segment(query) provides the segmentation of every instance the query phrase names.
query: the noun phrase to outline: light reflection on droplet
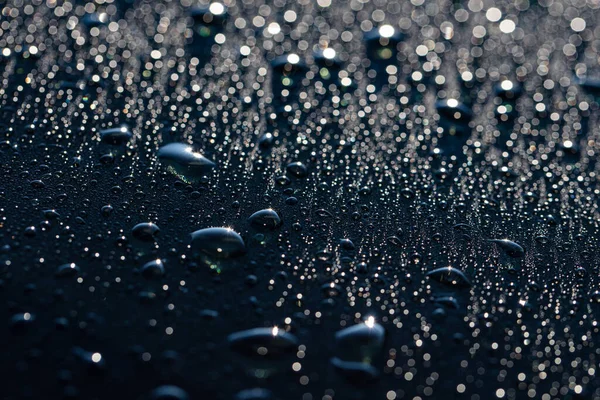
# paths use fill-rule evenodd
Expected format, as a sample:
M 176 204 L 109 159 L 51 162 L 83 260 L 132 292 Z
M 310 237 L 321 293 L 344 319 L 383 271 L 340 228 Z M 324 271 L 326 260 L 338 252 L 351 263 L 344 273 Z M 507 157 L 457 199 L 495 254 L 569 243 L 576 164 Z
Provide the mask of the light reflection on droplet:
M 332 48 L 327 48 L 323 50 L 323 56 L 328 59 L 334 59 L 336 56 L 336 51 Z
M 224 13 L 225 9 L 223 4 L 216 2 L 210 4 L 209 9 L 210 12 L 215 15 L 220 15 Z
M 395 30 L 393 26 L 389 25 L 384 25 L 379 28 L 379 33 L 381 37 L 385 38 L 389 38 L 393 36 L 395 32 Z

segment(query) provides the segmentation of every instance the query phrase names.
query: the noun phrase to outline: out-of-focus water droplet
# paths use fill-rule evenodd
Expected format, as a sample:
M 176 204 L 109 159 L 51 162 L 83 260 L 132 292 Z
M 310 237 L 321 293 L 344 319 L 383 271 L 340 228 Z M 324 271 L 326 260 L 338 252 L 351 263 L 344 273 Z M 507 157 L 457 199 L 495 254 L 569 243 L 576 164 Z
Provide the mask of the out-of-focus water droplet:
M 353 361 L 346 361 L 334 356 L 330 361 L 334 368 L 349 380 L 354 383 L 365 384 L 375 381 L 379 376 L 379 371 L 370 364 L 368 363 Z
M 161 259 L 157 259 L 148 262 L 142 266 L 141 270 L 141 274 L 147 279 L 159 278 L 164 275 L 165 271 L 164 264 Z
M 234 400 L 269 400 L 273 398 L 270 390 L 262 388 L 253 388 L 251 389 L 246 389 L 239 392 L 235 395 Z
M 133 136 L 130 130 L 126 127 L 115 128 L 107 129 L 100 131 L 100 137 L 102 142 L 107 144 L 114 145 L 121 145 L 126 143 L 130 141 Z
M 149 400 L 188 400 L 189 396 L 186 391 L 177 386 L 171 385 L 164 385 L 156 388 L 150 393 Z
M 467 288 L 471 287 L 471 283 L 467 277 L 465 276 L 463 272 L 453 267 L 442 267 L 431 271 L 426 274 L 431 279 L 440 282 L 449 286 L 461 287 L 462 288 Z
M 501 249 L 508 255 L 513 258 L 521 258 L 525 256 L 525 251 L 523 247 L 517 243 L 507 239 L 490 239 L 489 241 L 496 244 Z
M 265 133 L 259 138 L 258 143 L 260 148 L 264 150 L 268 149 L 272 147 L 274 140 L 274 136 L 270 133 Z
M 368 317 L 364 323 L 354 325 L 337 332 L 335 336 L 336 346 L 336 354 L 340 359 L 345 360 L 369 363 L 382 351 L 385 339 L 385 328 L 375 321 L 374 317 Z
M 55 220 L 60 219 L 60 215 L 57 211 L 53 209 L 48 209 L 50 210 L 44 210 L 43 213 L 44 217 L 49 220 Z
M 228 336 L 227 340 L 231 348 L 238 353 L 255 358 L 277 358 L 293 354 L 297 351 L 298 339 L 293 335 L 275 327 L 271 328 L 266 327 L 264 328 L 256 328 L 234 333 Z
M 286 169 L 289 174 L 295 177 L 299 178 L 303 178 L 307 176 L 308 174 L 308 169 L 304 163 L 297 161 L 299 162 L 293 162 L 287 165 Z
M 450 121 L 466 124 L 472 119 L 473 115 L 472 111 L 464 104 L 455 99 L 447 99 L 436 102 L 436 109 L 442 118 L 445 118 Z
M 12 331 L 19 332 L 24 331 L 28 327 L 32 325 L 36 319 L 36 316 L 33 314 L 28 312 L 24 312 L 13 315 L 10 321 L 10 327 Z
M 76 276 L 80 271 L 80 268 L 74 263 L 67 263 L 69 264 L 64 264 L 58 267 L 55 273 L 55 276 L 59 278 Z

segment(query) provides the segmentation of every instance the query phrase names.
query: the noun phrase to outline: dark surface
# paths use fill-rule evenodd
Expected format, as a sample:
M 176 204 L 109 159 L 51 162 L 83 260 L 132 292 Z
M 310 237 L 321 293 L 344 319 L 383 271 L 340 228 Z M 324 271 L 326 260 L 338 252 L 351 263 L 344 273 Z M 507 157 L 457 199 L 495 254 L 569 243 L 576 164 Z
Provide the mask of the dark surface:
M 0 63 L 0 398 L 165 399 L 493 399 L 599 399 L 597 321 L 600 306 L 598 168 L 600 133 L 598 106 L 600 33 L 598 4 L 591 1 L 422 2 L 230 1 L 224 13 L 185 1 L 41 3 L 1 2 Z M 172 151 L 157 152 L 168 143 L 186 143 Z M 394 36 L 386 35 L 384 24 L 394 26 Z

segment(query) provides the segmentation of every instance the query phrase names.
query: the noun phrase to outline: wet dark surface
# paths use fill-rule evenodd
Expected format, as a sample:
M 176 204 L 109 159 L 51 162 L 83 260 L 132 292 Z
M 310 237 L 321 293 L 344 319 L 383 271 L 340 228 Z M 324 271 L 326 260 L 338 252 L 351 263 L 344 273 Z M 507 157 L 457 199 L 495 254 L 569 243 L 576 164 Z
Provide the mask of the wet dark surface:
M 596 316 L 600 311 L 598 165 L 600 146 L 599 88 L 600 4 L 590 0 L 427 2 L 348 1 L 234 1 L 206 4 L 178 1 L 1 2 L 0 65 L 0 398 L 317 400 L 391 399 L 600 399 Z

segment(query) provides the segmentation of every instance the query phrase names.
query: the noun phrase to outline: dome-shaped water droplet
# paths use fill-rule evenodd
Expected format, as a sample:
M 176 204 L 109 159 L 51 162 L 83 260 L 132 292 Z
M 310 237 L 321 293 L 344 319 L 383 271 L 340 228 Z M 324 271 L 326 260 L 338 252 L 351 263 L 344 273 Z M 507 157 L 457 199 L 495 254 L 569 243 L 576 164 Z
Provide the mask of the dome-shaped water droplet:
M 142 266 L 141 270 L 141 274 L 147 279 L 151 279 L 160 277 L 164 275 L 165 271 L 164 264 L 161 259 L 157 259 L 148 262 Z
M 238 392 L 234 398 L 234 400 L 270 400 L 273 398 L 270 390 L 262 388 L 253 388 L 251 389 L 246 389 Z
M 160 231 L 160 229 L 156 224 L 152 223 L 139 223 L 132 228 L 132 233 L 133 237 L 139 240 L 146 242 L 151 242 L 155 240 Z
M 58 278 L 68 277 L 75 276 L 80 272 L 80 268 L 74 263 L 67 263 L 69 264 L 64 264 L 58 267 L 54 275 Z
M 157 157 L 163 164 L 167 166 L 169 170 L 183 180 L 189 182 L 195 182 L 208 173 L 216 165 L 200 153 L 194 151 L 192 147 L 186 144 L 180 143 L 171 143 L 162 147 L 158 150 Z
M 214 227 L 202 229 L 191 233 L 192 241 L 192 248 L 211 257 L 222 258 L 227 258 L 239 256 L 245 253 L 246 249 L 244 241 L 239 234 L 229 228 Z
M 464 274 L 463 272 L 453 267 L 442 267 L 426 273 L 429 278 L 447 285 L 451 286 L 467 288 L 471 287 L 471 284 L 469 280 Z
M 307 176 L 308 174 L 308 169 L 304 163 L 300 162 L 293 162 L 289 164 L 288 164 L 286 168 L 287 172 L 291 175 L 298 178 L 302 178 Z
M 502 249 L 506 254 L 513 258 L 521 258 L 525 256 L 525 251 L 523 247 L 517 243 L 507 239 L 490 239 L 489 241 L 494 243 L 498 245 L 498 247 Z
M 184 390 L 177 386 L 171 385 L 164 385 L 158 387 L 151 392 L 150 396 L 150 400 L 188 400 L 189 398 L 188 394 Z
M 276 327 L 271 328 L 256 328 L 238 332 L 229 335 L 227 339 L 230 347 L 235 351 L 250 357 L 259 358 L 277 358 L 292 354 L 297 351 L 298 341 L 295 336 Z
M 354 325 L 337 332 L 335 336 L 336 344 L 336 353 L 339 358 L 343 360 L 348 360 L 369 363 L 382 351 L 385 339 L 385 329 L 375 321 L 373 317 L 369 317 L 364 323 Z
M 358 383 L 363 384 L 375 381 L 379 376 L 379 372 L 371 364 L 357 361 L 346 361 L 334 356 L 329 362 L 335 367 L 335 369 L 353 383 Z
M 261 231 L 271 231 L 276 229 L 280 227 L 282 223 L 281 219 L 278 214 L 274 210 L 270 209 L 266 209 L 255 212 L 248 219 L 249 224 L 255 229 Z
M 107 129 L 100 131 L 100 137 L 102 142 L 107 144 L 114 145 L 121 145 L 126 143 L 130 141 L 133 136 L 130 130 L 126 127 L 115 128 Z

